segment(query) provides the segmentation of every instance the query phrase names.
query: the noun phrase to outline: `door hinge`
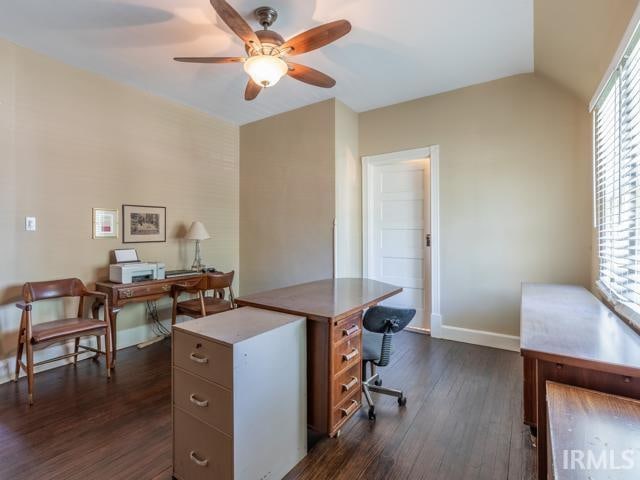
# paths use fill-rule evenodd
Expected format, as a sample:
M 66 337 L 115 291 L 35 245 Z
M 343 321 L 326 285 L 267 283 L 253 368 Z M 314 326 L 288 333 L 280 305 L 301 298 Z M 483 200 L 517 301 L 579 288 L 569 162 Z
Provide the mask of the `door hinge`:
M 426 234 L 425 239 L 426 243 L 426 247 L 431 247 L 431 234 L 429 233 L 430 234 Z

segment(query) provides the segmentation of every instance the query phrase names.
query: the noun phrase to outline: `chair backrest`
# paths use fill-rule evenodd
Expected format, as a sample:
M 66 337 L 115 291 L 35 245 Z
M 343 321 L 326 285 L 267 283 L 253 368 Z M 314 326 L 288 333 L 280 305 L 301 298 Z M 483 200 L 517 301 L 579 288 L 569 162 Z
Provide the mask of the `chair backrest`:
M 363 321 L 363 326 L 368 330 L 375 333 L 396 333 L 402 330 L 408 325 L 415 315 L 416 311 L 415 309 L 396 308 L 380 306 L 373 306 L 366 311 Z
M 408 325 L 415 315 L 416 309 L 408 309 L 379 306 L 375 306 L 368 309 L 364 316 L 363 325 L 366 330 L 376 333 L 383 334 L 380 357 L 376 364 L 382 367 L 388 365 L 391 354 L 391 348 L 393 335 L 402 330 Z
M 232 284 L 234 276 L 235 271 L 231 271 L 227 273 L 207 273 L 207 290 L 215 290 L 219 289 L 230 288 Z
M 28 282 L 24 284 L 22 293 L 24 302 L 32 302 L 40 300 L 67 297 L 76 297 L 81 296 L 88 291 L 82 281 L 76 278 L 69 278 L 69 279 L 35 282 Z

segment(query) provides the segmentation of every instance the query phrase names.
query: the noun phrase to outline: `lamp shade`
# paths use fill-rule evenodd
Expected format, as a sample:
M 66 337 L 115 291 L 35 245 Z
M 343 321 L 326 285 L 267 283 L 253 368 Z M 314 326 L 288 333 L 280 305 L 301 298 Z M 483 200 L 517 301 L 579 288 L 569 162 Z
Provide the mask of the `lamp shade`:
M 288 65 L 280 57 L 269 55 L 257 55 L 248 58 L 243 65 L 245 70 L 256 84 L 263 87 L 270 87 L 276 84 L 288 71 Z
M 210 238 L 210 236 L 203 224 L 203 223 L 198 221 L 194 221 L 191 225 L 185 237 L 186 239 L 193 240 L 205 240 Z

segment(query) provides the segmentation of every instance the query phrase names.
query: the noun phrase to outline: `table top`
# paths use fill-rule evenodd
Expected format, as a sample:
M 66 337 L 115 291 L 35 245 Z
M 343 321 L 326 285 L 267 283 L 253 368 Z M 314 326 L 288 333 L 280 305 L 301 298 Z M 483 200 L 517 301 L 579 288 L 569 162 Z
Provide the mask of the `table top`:
M 547 382 L 547 397 L 550 429 L 549 433 L 551 452 L 553 458 L 554 478 L 558 480 L 590 479 L 595 480 L 623 479 L 634 480 L 640 478 L 640 401 L 553 382 Z M 581 469 L 574 456 L 574 469 L 571 468 L 571 451 L 584 451 L 583 463 L 586 469 Z M 597 468 L 587 468 L 590 451 L 596 463 L 604 453 L 606 463 Z M 623 451 L 632 451 L 630 457 L 632 464 L 628 465 L 623 456 Z M 614 468 L 625 466 L 632 468 Z
M 238 305 L 265 308 L 305 316 L 312 319 L 325 319 L 336 320 L 350 315 L 377 303 L 402 291 L 402 288 L 374 280 L 359 278 L 340 278 L 316 281 L 244 296 L 235 300 Z
M 186 321 L 174 325 L 173 329 L 193 334 L 228 346 L 232 346 L 246 340 L 291 323 L 304 320 L 303 316 L 297 316 L 256 308 L 246 307 Z
M 585 368 L 595 368 L 625 375 L 640 375 L 640 336 L 585 288 L 573 285 L 523 284 L 522 290 L 520 346 L 523 355 L 548 361 L 568 364 Z

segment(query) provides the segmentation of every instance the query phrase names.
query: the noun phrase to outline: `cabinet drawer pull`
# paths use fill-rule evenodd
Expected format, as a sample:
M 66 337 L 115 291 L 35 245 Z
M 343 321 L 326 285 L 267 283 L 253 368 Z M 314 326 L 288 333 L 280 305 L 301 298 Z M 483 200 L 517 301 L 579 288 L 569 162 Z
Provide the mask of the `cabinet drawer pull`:
M 357 357 L 359 353 L 358 349 L 354 348 L 351 352 L 347 354 L 343 354 L 342 358 L 344 362 L 347 362 Z
M 343 337 L 351 336 L 352 335 L 358 332 L 359 332 L 359 326 L 354 324 L 355 325 L 353 325 L 347 329 L 343 329 L 342 332 Z
M 192 403 L 199 407 L 207 407 L 209 402 L 207 401 L 209 400 L 199 400 L 196 396 L 195 394 L 191 394 L 189 398 L 190 398 L 191 403 Z
M 197 354 L 193 353 L 191 353 L 189 357 L 191 360 L 195 362 L 200 364 L 204 364 L 208 363 L 208 358 L 199 356 Z
M 197 465 L 201 467 L 206 467 L 208 464 L 208 460 L 206 459 L 203 460 L 199 459 L 194 451 L 191 451 L 189 455 L 190 459 Z
M 341 408 L 342 417 L 345 417 L 350 415 L 359 408 L 359 404 L 356 400 L 352 400 L 350 406 L 346 408 Z
M 122 293 L 123 297 L 127 298 L 131 298 L 133 295 L 133 291 L 130 289 L 124 289 L 126 290 L 122 290 Z
M 163 285 L 162 288 L 163 291 L 167 292 L 171 290 L 171 285 Z
M 356 377 L 351 377 L 351 379 L 348 383 L 344 384 L 342 384 L 342 387 L 343 391 L 347 392 L 348 391 L 357 385 L 358 385 L 358 378 Z

